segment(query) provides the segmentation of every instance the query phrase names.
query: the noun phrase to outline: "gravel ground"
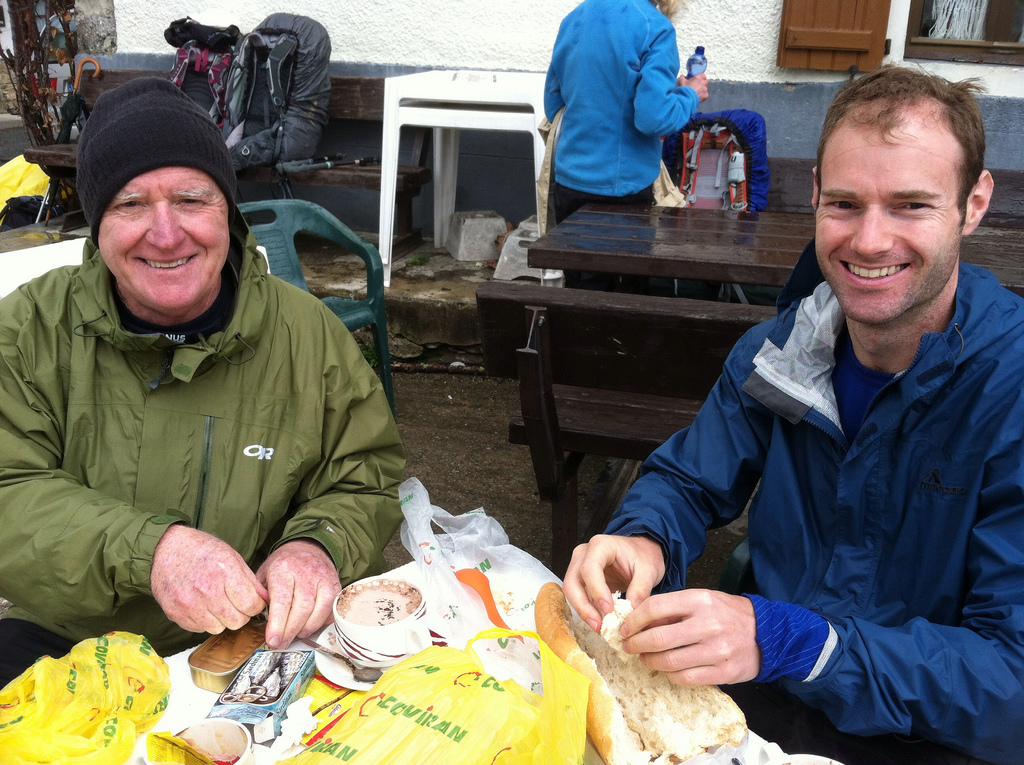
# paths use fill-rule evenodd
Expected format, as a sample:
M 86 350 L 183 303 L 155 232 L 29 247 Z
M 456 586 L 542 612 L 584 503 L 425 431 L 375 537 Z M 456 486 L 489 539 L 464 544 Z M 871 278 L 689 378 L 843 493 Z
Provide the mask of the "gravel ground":
M 513 543 L 550 566 L 550 506 L 539 499 L 527 448 L 507 443 L 507 419 L 519 407 L 517 382 L 481 376 L 442 374 L 396 374 L 395 379 L 398 424 L 407 453 L 406 475 L 418 477 L 430 493 L 432 503 L 456 514 L 482 506 L 488 514 L 499 521 Z M 706 554 L 689 570 L 689 585 L 695 587 L 714 587 L 723 563 L 747 530 L 743 520 L 710 533 Z M 581 469 L 580 490 L 587 493 L 604 462 L 589 456 Z M 411 559 L 396 536 L 386 551 L 389 563 L 398 564 Z
M 507 443 L 507 420 L 519 406 L 516 381 L 462 374 L 395 373 L 394 377 L 399 428 L 407 454 L 406 477 L 417 477 L 428 490 L 432 503 L 456 515 L 482 506 L 488 514 L 499 521 L 513 543 L 550 566 L 550 506 L 539 499 L 527 448 Z M 716 584 L 722 563 L 747 530 L 741 522 L 712 532 L 705 555 L 689 571 L 690 587 L 710 587 Z M 580 490 L 586 493 L 604 463 L 596 458 L 587 458 L 581 470 Z M 396 535 L 384 553 L 390 565 L 397 566 L 411 559 Z M 0 598 L 0 617 L 7 611 L 7 603 Z

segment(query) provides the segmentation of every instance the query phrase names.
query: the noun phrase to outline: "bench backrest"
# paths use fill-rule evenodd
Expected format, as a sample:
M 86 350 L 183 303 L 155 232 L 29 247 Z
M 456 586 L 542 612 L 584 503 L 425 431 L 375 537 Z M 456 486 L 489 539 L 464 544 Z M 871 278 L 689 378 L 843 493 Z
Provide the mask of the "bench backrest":
M 776 315 L 772 307 L 553 288 L 517 283 L 493 281 L 478 285 L 477 296 L 485 369 L 490 376 L 517 378 L 516 350 L 525 346 L 532 312 L 526 306 L 543 306 L 547 309 L 553 383 L 674 397 L 705 398 L 720 374 L 726 358 L 736 341 L 751 327 Z
M 812 213 L 811 201 L 812 195 L 812 170 L 817 162 L 811 158 L 769 158 L 768 162 L 771 176 L 766 210 L 777 212 Z M 990 227 L 1024 229 L 1024 170 L 991 169 L 995 188 L 989 209 L 982 221 L 981 225 Z
M 383 120 L 384 77 L 331 76 L 331 95 L 328 110 L 331 119 L 344 119 L 378 121 Z M 128 70 L 104 69 L 95 77 L 91 68 L 86 68 L 81 85 L 81 94 L 87 107 L 91 109 L 98 97 L 104 92 L 138 77 L 148 76 L 167 77 L 170 70 Z

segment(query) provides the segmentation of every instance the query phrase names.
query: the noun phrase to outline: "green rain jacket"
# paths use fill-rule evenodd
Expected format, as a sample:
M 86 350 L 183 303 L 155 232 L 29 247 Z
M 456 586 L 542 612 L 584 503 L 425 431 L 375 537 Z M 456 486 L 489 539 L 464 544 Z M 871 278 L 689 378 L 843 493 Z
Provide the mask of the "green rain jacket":
M 343 583 L 384 570 L 383 549 L 402 518 L 396 494 L 404 466 L 404 452 L 382 388 L 345 326 L 315 297 L 270 275 L 238 213 L 231 229 L 233 248 L 243 253 L 235 311 L 227 329 L 193 345 L 178 345 L 161 335 L 133 335 L 121 328 L 107 267 L 90 240 L 81 266 L 54 270 L 26 284 L 0 302 L 0 595 L 15 603 L 8 615 L 29 620 L 75 641 L 117 629 L 144 634 L 164 656 L 201 640 L 168 620 L 151 594 L 150 575 L 155 546 L 168 525 L 181 521 L 226 541 L 255 568 L 274 547 L 297 538 L 315 539 L 331 554 Z

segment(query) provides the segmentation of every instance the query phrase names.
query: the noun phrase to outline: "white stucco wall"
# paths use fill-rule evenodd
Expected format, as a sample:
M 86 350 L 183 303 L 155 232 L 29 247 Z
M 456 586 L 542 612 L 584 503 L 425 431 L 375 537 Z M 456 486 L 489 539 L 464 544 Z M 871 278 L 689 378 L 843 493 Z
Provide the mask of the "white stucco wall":
M 423 67 L 545 71 L 561 18 L 578 4 L 579 0 L 513 0 L 505 2 L 484 2 L 480 0 L 294 0 L 286 4 L 262 0 L 210 0 L 199 5 L 193 0 L 115 0 L 119 53 L 166 53 L 170 50 L 162 35 L 170 21 L 190 15 L 205 24 L 237 24 L 244 32 L 253 28 L 269 13 L 282 10 L 314 17 L 326 26 L 332 38 L 333 60 L 365 64 Z M 778 68 L 775 64 L 782 0 L 690 0 L 675 18 L 682 60 L 700 43 L 707 48 L 710 77 L 745 82 L 816 82 L 841 80 L 846 74 Z M 1024 97 L 1024 67 L 919 62 L 926 68 L 952 79 L 980 77 L 994 96 Z M 892 60 L 901 62 L 910 0 L 892 0 L 888 36 L 892 41 Z

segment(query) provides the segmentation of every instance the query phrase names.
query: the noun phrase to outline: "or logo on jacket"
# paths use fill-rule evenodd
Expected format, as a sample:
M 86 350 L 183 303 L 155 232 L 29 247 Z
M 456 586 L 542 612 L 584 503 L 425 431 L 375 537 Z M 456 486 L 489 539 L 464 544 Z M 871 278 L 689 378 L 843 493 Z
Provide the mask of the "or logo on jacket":
M 259 460 L 269 460 L 272 458 L 274 451 L 274 447 L 268 447 L 258 444 L 254 444 L 248 446 L 243 449 L 243 455 L 251 457 L 255 457 Z

